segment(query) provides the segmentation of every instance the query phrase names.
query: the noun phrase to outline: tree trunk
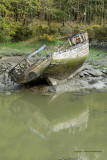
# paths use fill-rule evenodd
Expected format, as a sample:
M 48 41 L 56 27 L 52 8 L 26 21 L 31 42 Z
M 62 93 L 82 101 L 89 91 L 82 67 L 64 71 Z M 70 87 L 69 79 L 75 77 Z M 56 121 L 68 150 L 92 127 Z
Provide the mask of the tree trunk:
M 42 22 L 44 19 L 44 12 L 41 10 L 39 13 L 39 18 Z
M 78 4 L 77 11 L 77 22 L 79 22 L 79 0 L 78 0 Z
M 65 20 L 63 19 L 62 27 L 63 26 L 64 28 L 65 24 Z
M 48 25 L 50 28 L 51 23 L 50 12 L 48 14 Z

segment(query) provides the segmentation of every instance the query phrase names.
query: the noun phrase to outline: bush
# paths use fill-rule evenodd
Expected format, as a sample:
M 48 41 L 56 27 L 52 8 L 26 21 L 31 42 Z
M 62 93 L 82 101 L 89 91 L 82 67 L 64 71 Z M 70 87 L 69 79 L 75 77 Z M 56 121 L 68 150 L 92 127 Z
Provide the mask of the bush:
M 80 33 L 80 29 L 81 30 L 79 26 L 75 26 L 73 27 L 72 25 L 72 34 L 74 35 Z
M 14 36 L 17 29 L 20 25 L 18 22 L 14 22 L 14 21 L 11 17 L 10 19 L 7 17 L 0 17 L 0 23 L 1 21 L 0 26 L 0 42 L 7 42 L 11 40 L 12 38 L 12 36 Z
M 62 27 L 58 28 L 58 32 L 59 32 L 61 36 L 69 36 L 67 35 L 72 34 L 72 27 L 66 26 L 64 27 Z
M 95 39 L 95 32 L 94 32 L 92 27 L 86 27 L 88 28 L 84 29 L 88 31 L 88 36 L 90 41 L 93 41 L 91 40 Z
M 55 39 L 53 35 L 43 34 L 45 35 L 40 36 L 40 40 L 53 41 L 55 41 Z
M 15 40 L 22 40 L 20 41 L 25 40 L 31 37 L 32 35 L 32 30 L 28 27 L 30 26 L 20 26 L 15 33 L 15 34 L 12 39 Z
M 58 32 L 58 28 L 57 27 L 51 26 L 49 29 L 49 34 L 56 34 Z
M 100 42 L 103 41 L 107 41 L 107 25 L 102 25 L 104 26 L 99 25 L 87 26 L 79 26 L 80 25 L 71 28 L 73 29 L 72 33 L 75 34 L 80 33 L 82 31 L 83 32 L 84 31 L 88 31 L 89 40 L 91 41 L 96 40 Z
M 11 40 L 11 36 L 8 34 L 9 33 L 3 30 L 0 34 L 0 42 L 9 42 Z
M 38 39 L 39 40 L 55 41 L 55 35 L 57 32 L 57 28 L 53 27 L 54 26 L 50 27 L 49 26 L 42 24 L 35 24 L 37 25 L 33 24 L 32 27 L 33 32 L 33 36 L 36 36 Z
M 102 41 L 107 41 L 107 25 L 99 26 L 101 25 L 94 25 L 93 28 L 95 35 L 95 39 L 99 41 L 99 42 Z

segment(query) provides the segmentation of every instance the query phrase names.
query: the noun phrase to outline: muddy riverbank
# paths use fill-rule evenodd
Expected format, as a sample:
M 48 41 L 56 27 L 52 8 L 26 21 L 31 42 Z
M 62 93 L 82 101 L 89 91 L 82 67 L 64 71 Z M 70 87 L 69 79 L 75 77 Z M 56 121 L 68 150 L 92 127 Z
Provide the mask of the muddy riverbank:
M 75 76 L 71 79 L 69 79 L 66 83 L 55 85 L 57 86 L 49 86 L 49 85 L 45 83 L 41 84 L 25 85 L 19 85 L 12 82 L 11 81 L 8 76 L 8 71 L 20 61 L 23 57 L 19 56 L 9 57 L 5 57 L 1 59 L 0 60 L 0 92 L 4 92 L 8 95 L 9 94 L 11 94 L 11 92 L 17 92 L 32 91 L 45 93 L 56 92 L 68 92 L 81 90 L 90 89 L 103 89 L 107 88 L 107 56 L 105 55 L 104 54 L 105 58 L 101 59 L 93 60 L 95 59 L 87 59 L 87 61 L 85 62 L 81 72 L 80 72 Z

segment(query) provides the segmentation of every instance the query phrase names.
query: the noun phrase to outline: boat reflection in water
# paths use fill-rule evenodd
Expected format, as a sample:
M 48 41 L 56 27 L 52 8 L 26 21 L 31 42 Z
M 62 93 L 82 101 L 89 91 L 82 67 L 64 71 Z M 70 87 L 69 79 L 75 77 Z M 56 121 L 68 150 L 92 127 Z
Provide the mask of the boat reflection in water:
M 55 100 L 51 101 L 51 96 L 43 96 L 33 95 L 29 97 L 29 95 L 24 95 L 26 96 L 23 96 L 19 99 L 12 103 L 11 111 L 14 112 L 14 116 L 16 113 L 17 118 L 21 117 L 22 116 L 23 118 L 23 113 L 25 117 L 26 115 L 26 122 L 31 131 L 35 133 L 39 133 L 39 130 L 44 132 L 43 130 L 45 130 L 45 134 L 48 135 L 52 133 L 53 132 L 59 132 L 63 130 L 67 130 L 68 129 L 73 131 L 73 134 L 76 128 L 78 128 L 78 131 L 84 130 L 87 127 L 88 123 L 89 114 L 89 110 L 86 106 L 82 105 L 81 105 L 79 109 L 78 106 L 75 106 L 75 99 L 76 97 L 75 96 L 71 96 L 71 101 L 73 97 L 74 103 L 74 104 L 70 104 L 68 103 L 67 102 L 65 95 L 60 95 L 57 99 L 57 96 Z M 68 106 L 64 105 L 67 103 L 67 105 Z M 41 135 L 43 135 L 42 132 Z M 46 136 L 41 136 L 44 137 Z
M 28 94 L 18 97 L 20 98 L 13 98 L 12 102 L 4 107 L 4 112 L 2 112 L 2 127 L 0 139 L 1 143 L 0 148 L 1 149 L 3 145 L 6 146 L 7 153 L 5 154 L 1 153 L 0 156 L 5 157 L 5 158 L 13 155 L 14 160 L 16 160 L 19 154 L 21 160 L 26 158 L 26 160 L 31 159 L 38 159 L 42 160 L 46 159 L 48 160 L 53 159 L 57 160 L 63 158 L 67 159 L 72 158 L 70 159 L 76 158 L 81 160 L 86 159 L 86 160 L 90 159 L 99 160 L 105 157 L 106 143 L 104 137 L 106 130 L 102 125 L 103 121 L 107 119 L 105 115 L 100 115 L 105 113 L 100 111 L 101 114 L 99 114 L 101 104 L 103 105 L 102 110 L 103 112 L 105 109 L 105 103 L 101 99 L 101 92 L 100 95 L 93 93 L 86 95 L 81 96 L 76 94 L 70 93 L 59 95 L 54 99 L 51 95 L 40 95 L 32 93 Z M 103 151 L 101 152 L 83 152 L 85 151 Z M 102 93 L 103 99 L 105 95 Z M 22 153 L 26 151 L 26 154 Z M 5 132 L 2 131 L 5 130 Z

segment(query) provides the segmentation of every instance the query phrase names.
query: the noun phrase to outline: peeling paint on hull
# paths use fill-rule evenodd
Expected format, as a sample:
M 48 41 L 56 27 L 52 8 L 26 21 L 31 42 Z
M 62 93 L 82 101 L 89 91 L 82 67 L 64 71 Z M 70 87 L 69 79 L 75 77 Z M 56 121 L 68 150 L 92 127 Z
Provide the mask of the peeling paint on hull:
M 22 84 L 23 84 L 34 81 L 39 80 L 42 78 L 52 78 L 60 80 L 66 79 L 76 71 L 80 68 L 81 68 L 89 53 L 89 43 L 87 39 L 85 42 L 79 43 L 74 46 L 70 47 L 64 51 L 59 51 L 54 53 L 50 56 L 48 58 L 46 57 L 44 58 L 46 59 L 41 61 L 41 59 L 38 63 L 34 63 L 24 70 L 23 72 L 22 68 L 20 73 L 20 65 L 22 61 L 13 68 L 9 73 L 10 77 L 11 75 L 11 80 L 17 83 Z M 19 66 L 19 68 L 16 67 Z
M 47 74 L 47 76 L 57 79 L 61 79 L 61 80 L 69 77 L 70 75 L 81 67 L 86 59 L 89 53 L 89 43 L 87 40 L 86 42 L 78 44 L 75 46 L 71 47 L 65 52 L 63 52 L 59 54 L 56 52 L 57 53 L 53 54 L 52 61 L 48 68 L 46 70 L 44 74 Z

